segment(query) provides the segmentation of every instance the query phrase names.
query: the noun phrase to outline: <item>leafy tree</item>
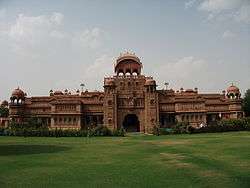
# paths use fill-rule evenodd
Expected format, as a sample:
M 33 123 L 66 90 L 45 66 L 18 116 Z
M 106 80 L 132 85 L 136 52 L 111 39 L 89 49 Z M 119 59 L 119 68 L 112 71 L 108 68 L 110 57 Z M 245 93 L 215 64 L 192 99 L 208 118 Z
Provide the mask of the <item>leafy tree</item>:
M 9 109 L 5 107 L 1 106 L 0 107 L 0 117 L 8 117 L 9 115 Z
M 246 116 L 250 116 L 250 89 L 248 89 L 245 94 L 243 101 L 243 109 L 245 113 Z

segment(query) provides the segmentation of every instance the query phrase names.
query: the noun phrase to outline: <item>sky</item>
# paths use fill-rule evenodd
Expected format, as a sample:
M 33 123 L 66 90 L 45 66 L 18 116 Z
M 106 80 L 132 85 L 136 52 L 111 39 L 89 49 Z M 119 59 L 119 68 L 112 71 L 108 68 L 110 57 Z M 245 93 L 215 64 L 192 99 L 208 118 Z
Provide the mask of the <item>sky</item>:
M 119 54 L 127 51 L 135 53 L 141 60 L 143 67 L 143 74 L 147 76 L 153 76 L 158 85 L 158 89 L 164 88 L 164 83 L 168 81 L 169 87 L 177 90 L 197 87 L 200 92 L 220 93 L 233 83 L 238 86 L 243 94 L 250 86 L 250 0 L 112 0 L 76 0 L 72 1 L 66 0 L 0 0 L 0 101 L 9 99 L 12 91 L 19 86 L 29 96 L 45 96 L 49 94 L 49 90 L 69 90 L 73 93 L 80 88 L 81 83 L 85 83 L 85 89 L 92 90 L 103 90 L 103 78 L 114 75 L 114 63 Z

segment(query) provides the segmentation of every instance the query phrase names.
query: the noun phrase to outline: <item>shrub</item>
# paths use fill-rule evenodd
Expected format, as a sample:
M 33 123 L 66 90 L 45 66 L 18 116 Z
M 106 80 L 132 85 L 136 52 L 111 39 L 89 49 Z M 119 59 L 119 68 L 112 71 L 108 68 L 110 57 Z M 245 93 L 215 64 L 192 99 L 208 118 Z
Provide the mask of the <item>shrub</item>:
M 173 133 L 178 134 L 189 133 L 189 128 L 188 130 L 189 126 L 188 122 L 179 122 L 174 125 L 176 126 L 173 126 Z
M 13 121 L 11 121 L 7 129 L 8 135 L 13 136 L 43 136 L 47 134 L 49 130 L 47 125 L 43 124 L 42 123 L 39 119 L 35 118 L 29 118 L 27 122 L 23 122 L 21 123 Z
M 5 134 L 5 129 L 1 127 L 0 128 L 0 136 L 6 135 Z
M 98 126 L 90 130 L 90 136 L 111 136 L 112 134 L 112 132 L 106 127 L 102 125 L 98 125 Z
M 157 136 L 161 135 L 160 134 L 160 130 L 159 126 L 154 126 L 153 129 L 153 134 Z
M 232 119 L 217 121 L 216 123 L 209 125 L 196 129 L 195 128 L 189 129 L 190 133 L 211 133 L 220 132 L 237 131 L 243 131 L 250 130 L 250 118 L 243 118 L 241 119 Z
M 175 132 L 173 128 L 160 128 L 160 135 L 165 135 L 174 134 Z
M 124 128 L 119 128 L 121 129 L 116 129 L 112 131 L 112 135 L 115 136 L 120 136 L 124 137 L 126 132 Z
M 80 129 L 82 130 L 74 129 L 64 129 L 66 130 L 60 129 L 49 129 L 47 125 L 43 125 L 42 122 L 40 122 L 35 119 L 31 119 L 26 123 L 10 122 L 9 127 L 5 130 L 0 130 L 0 134 L 1 136 L 3 131 L 5 135 L 14 136 L 22 136 L 26 137 L 30 136 L 34 136 L 55 137 L 76 137 L 97 136 L 125 136 L 125 131 L 123 128 L 116 130 L 111 131 L 111 130 L 106 127 L 102 125 L 100 125 L 91 129 Z
M 176 123 L 172 128 L 161 128 L 157 126 L 156 125 L 153 129 L 153 134 L 156 135 L 163 135 L 176 134 L 180 134 L 189 133 L 189 124 L 186 122 L 180 122 Z

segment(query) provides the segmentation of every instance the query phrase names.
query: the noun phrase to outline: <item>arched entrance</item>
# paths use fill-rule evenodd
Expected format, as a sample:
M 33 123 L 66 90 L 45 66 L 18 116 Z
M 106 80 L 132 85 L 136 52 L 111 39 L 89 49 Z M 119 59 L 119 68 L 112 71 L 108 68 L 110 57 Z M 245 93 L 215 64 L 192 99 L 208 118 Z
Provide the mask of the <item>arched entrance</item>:
M 123 128 L 124 128 L 126 132 L 140 132 L 140 126 L 139 121 L 137 115 L 133 114 L 128 114 L 124 117 L 123 124 Z

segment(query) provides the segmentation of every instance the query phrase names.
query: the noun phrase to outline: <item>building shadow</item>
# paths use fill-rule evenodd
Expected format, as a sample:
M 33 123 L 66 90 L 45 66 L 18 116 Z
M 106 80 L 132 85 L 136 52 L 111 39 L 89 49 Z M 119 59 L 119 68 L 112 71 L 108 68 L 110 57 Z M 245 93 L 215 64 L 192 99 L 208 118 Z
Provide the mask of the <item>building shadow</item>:
M 0 156 L 5 156 L 22 155 L 38 154 L 49 153 L 55 153 L 65 151 L 70 149 L 69 147 L 52 145 L 0 145 Z

